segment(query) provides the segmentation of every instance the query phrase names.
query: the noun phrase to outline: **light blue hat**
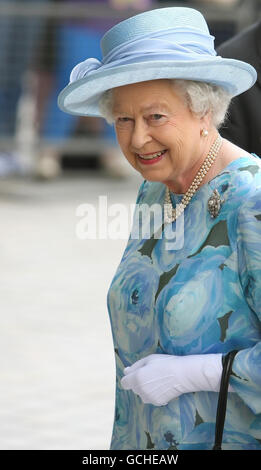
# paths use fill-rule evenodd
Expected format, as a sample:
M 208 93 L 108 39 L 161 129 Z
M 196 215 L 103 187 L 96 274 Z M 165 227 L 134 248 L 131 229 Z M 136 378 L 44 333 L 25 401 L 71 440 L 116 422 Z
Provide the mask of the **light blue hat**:
M 224 87 L 233 97 L 247 90 L 255 83 L 257 76 L 255 69 L 250 65 L 239 60 L 223 58 L 217 55 L 214 46 L 214 37 L 210 35 L 206 21 L 200 12 L 192 8 L 172 7 L 152 10 L 134 16 L 117 24 L 104 35 L 101 41 L 102 61 L 92 58 L 88 59 L 75 66 L 71 73 L 70 82 L 59 94 L 58 103 L 60 109 L 70 114 L 88 116 L 101 116 L 99 109 L 99 101 L 103 93 L 109 89 L 129 84 L 157 79 L 184 79 L 201 81 L 210 83 Z

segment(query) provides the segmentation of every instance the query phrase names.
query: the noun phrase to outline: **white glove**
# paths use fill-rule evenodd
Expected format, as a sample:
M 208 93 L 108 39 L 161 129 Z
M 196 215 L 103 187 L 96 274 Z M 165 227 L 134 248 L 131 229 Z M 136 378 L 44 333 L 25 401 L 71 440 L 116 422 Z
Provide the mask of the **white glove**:
M 181 356 L 158 354 L 152 354 L 136 362 L 131 366 L 124 369 L 125 376 L 121 379 L 122 387 L 126 390 L 130 390 L 139 395 L 144 403 L 150 403 L 157 406 L 162 406 L 182 394 L 199 391 L 219 391 L 222 372 L 222 354 L 215 354 L 195 355 Z

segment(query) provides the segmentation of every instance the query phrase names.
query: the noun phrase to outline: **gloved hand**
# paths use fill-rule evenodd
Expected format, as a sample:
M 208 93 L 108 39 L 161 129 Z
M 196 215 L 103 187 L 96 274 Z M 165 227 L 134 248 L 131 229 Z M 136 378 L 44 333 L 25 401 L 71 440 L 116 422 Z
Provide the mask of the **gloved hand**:
M 157 406 L 162 406 L 182 394 L 199 391 L 219 391 L 222 372 L 222 354 L 213 354 L 181 356 L 158 354 L 152 354 L 136 362 L 131 366 L 124 369 L 125 376 L 121 380 L 122 387 L 126 390 L 130 390 L 139 395 L 144 403 L 150 403 Z

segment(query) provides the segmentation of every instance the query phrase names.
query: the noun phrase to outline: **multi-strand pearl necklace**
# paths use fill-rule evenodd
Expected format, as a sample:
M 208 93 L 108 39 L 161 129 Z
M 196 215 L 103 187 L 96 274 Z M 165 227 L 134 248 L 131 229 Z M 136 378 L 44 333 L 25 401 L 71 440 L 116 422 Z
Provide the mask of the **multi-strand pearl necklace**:
M 207 156 L 192 182 L 190 186 L 185 194 L 182 199 L 180 204 L 175 208 L 173 207 L 170 194 L 170 190 L 167 186 L 166 190 L 164 204 L 164 222 L 169 223 L 173 222 L 181 215 L 200 185 L 208 171 L 209 171 L 217 156 L 222 144 L 222 138 L 218 133 L 218 136 L 210 148 L 209 152 Z

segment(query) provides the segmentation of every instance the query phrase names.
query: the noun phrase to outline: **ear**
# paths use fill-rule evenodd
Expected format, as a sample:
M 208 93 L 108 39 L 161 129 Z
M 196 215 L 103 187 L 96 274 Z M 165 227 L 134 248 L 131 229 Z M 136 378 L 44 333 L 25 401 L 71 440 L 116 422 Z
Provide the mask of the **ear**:
M 209 109 L 200 119 L 200 124 L 202 129 L 203 128 L 210 129 L 212 126 L 212 113 Z

